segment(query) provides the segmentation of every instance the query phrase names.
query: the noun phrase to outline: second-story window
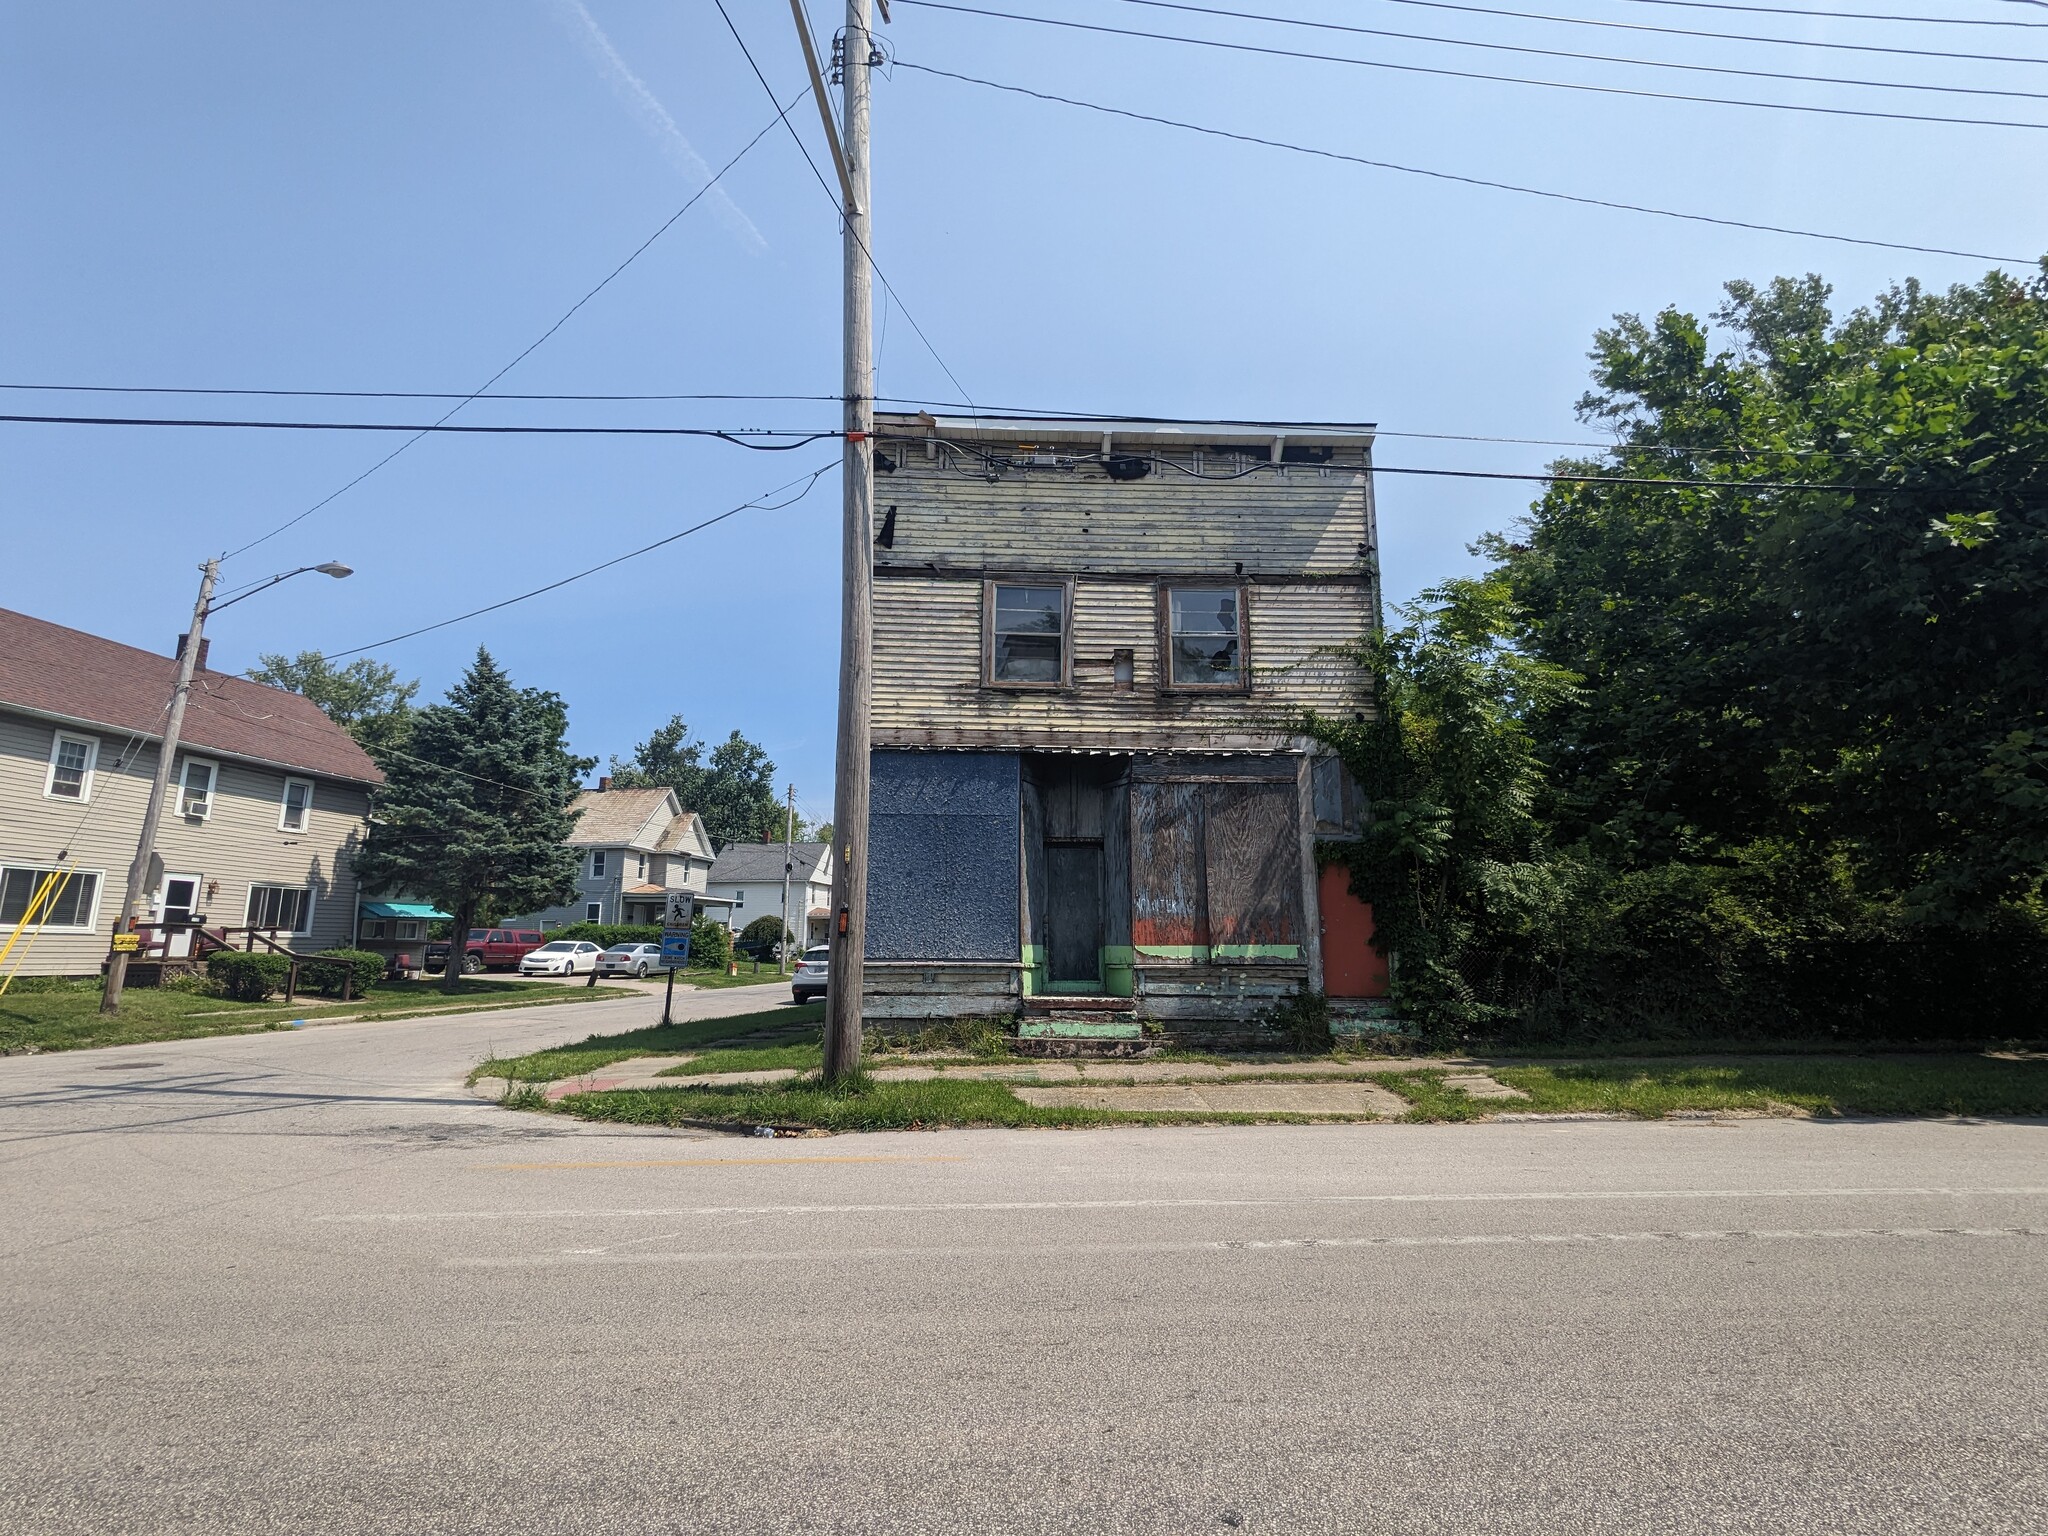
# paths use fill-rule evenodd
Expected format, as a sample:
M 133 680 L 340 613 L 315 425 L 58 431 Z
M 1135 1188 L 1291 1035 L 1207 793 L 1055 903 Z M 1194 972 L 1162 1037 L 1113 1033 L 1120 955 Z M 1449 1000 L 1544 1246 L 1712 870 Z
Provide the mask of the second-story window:
M 213 763 L 199 759 L 188 759 L 184 765 L 177 802 L 180 814 L 186 817 L 203 819 L 209 817 L 213 807 L 214 791 L 217 769 Z
M 604 850 L 593 850 L 590 856 L 590 871 L 592 879 L 602 879 L 606 874 L 606 854 Z
M 996 684 L 1058 687 L 1065 682 L 1067 591 L 1063 585 L 1029 585 L 997 582 L 991 584 L 991 607 L 989 681 Z
M 1242 689 L 1245 683 L 1243 613 L 1240 588 L 1232 586 L 1175 586 L 1166 590 L 1166 619 L 1169 686 L 1176 688 Z
M 280 831 L 303 832 L 308 828 L 313 785 L 307 780 L 287 778 L 284 783 L 279 822 Z

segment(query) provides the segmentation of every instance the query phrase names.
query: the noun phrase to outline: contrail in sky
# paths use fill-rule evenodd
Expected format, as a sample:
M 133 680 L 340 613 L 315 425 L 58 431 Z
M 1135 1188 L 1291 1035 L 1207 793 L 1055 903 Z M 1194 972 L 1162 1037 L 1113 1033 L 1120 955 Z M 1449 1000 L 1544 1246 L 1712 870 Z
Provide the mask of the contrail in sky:
M 663 155 L 691 181 L 700 186 L 712 180 L 712 170 L 691 146 L 669 113 L 643 81 L 630 69 L 581 0 L 553 0 L 558 16 L 575 32 L 587 55 L 605 74 L 619 98 L 662 150 Z M 745 213 L 734 204 L 722 187 L 713 187 L 710 197 L 726 227 L 754 250 L 765 250 L 768 243 Z

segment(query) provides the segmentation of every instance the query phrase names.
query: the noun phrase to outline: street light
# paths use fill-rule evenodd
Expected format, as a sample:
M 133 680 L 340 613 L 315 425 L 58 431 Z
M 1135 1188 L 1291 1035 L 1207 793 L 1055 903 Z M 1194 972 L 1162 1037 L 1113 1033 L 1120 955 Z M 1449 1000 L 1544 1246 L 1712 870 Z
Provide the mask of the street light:
M 136 907 L 147 881 L 162 810 L 181 733 L 183 717 L 202 642 L 205 620 L 213 613 L 300 574 L 315 572 L 339 579 L 352 575 L 352 568 L 335 560 L 282 573 L 252 584 L 221 601 L 213 601 L 220 561 L 212 558 L 202 565 L 202 579 L 190 629 L 179 652 L 179 665 L 158 762 L 122 904 L 117 913 L 114 931 L 116 936 L 133 931 Z M 125 980 L 129 952 L 117 949 L 110 955 L 100 1012 L 107 1015 L 117 1014 Z

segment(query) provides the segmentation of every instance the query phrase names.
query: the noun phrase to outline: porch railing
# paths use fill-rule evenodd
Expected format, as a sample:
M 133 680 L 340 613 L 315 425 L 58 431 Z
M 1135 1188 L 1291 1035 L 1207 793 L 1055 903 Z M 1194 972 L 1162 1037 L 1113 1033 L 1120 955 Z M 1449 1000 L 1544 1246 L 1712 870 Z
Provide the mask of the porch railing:
M 135 928 L 140 941 L 135 958 L 169 963 L 187 959 L 203 963 L 211 954 L 224 951 L 255 952 L 259 949 L 285 957 L 288 962 L 283 1001 L 293 1002 L 300 988 L 301 968 L 341 966 L 340 1001 L 353 1000 L 354 969 L 350 961 L 298 953 L 277 939 L 280 930 L 248 926 L 211 926 L 197 920 L 141 923 Z M 178 954 L 171 953 L 179 935 L 189 935 L 189 940 Z

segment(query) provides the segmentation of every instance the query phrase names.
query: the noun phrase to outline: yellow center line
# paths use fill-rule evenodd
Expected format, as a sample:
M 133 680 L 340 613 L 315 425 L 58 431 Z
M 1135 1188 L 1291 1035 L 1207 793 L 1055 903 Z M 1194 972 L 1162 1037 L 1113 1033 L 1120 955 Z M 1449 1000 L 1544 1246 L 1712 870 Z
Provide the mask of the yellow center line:
M 804 1156 L 741 1158 L 702 1158 L 557 1162 L 535 1162 L 477 1165 L 476 1171 L 529 1171 L 748 1165 L 910 1163 L 966 1162 L 964 1157 L 939 1156 L 841 1155 L 837 1156 Z

